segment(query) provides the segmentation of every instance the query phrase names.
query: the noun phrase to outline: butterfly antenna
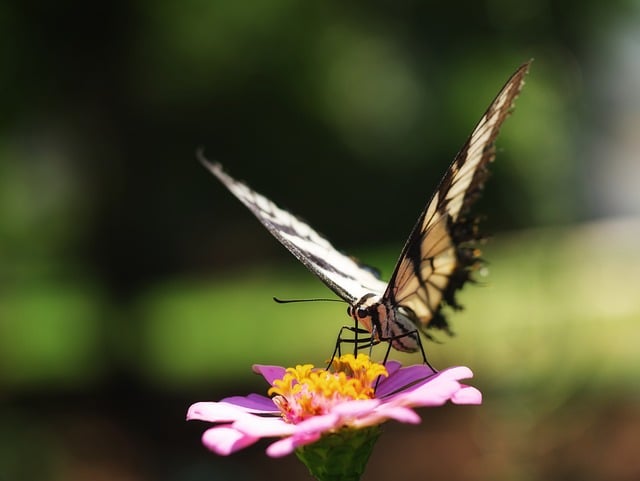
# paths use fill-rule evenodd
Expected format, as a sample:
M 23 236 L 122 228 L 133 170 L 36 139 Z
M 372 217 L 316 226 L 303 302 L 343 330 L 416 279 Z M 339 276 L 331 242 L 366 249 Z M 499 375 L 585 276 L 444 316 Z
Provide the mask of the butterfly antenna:
M 285 304 L 289 303 L 308 302 L 322 301 L 331 302 L 347 302 L 341 299 L 327 298 L 320 298 L 298 299 L 281 299 L 274 296 L 273 299 L 276 303 Z
M 196 157 L 201 163 L 205 164 L 205 165 L 210 163 L 206 157 L 204 153 L 204 146 L 198 146 L 196 150 Z

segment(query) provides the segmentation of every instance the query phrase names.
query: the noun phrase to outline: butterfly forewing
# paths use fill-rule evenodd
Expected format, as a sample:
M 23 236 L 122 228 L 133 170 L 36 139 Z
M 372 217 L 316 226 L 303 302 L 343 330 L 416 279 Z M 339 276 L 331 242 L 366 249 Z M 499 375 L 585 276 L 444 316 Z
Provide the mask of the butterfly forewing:
M 482 188 L 487 175 L 487 166 L 495 157 L 494 143 L 502 124 L 507 117 L 520 90 L 529 67 L 527 62 L 515 72 L 491 104 L 445 174 L 432 198 L 419 218 L 404 248 L 383 298 L 387 305 L 398 308 L 403 307 L 409 310 L 412 320 L 420 327 L 438 327 L 447 329 L 447 324 L 440 311 L 443 301 L 456 307 L 454 294 L 469 278 L 469 270 L 478 263 L 477 255 L 469 242 L 477 238 L 475 221 L 466 219 L 465 215 Z
M 494 141 L 520 90 L 529 67 L 529 62 L 520 67 L 509 80 L 491 104 L 450 166 L 428 204 L 420 216 L 403 249 L 389 284 L 384 283 L 370 271 L 337 250 L 324 238 L 305 223 L 225 173 L 219 164 L 211 164 L 200 155 L 200 160 L 236 197 L 246 205 L 267 229 L 296 257 L 338 295 L 351 305 L 354 318 L 372 332 L 372 339 L 388 341 L 397 349 L 403 351 L 416 351 L 421 344 L 416 328 L 436 327 L 448 330 L 447 323 L 441 312 L 444 303 L 457 308 L 454 295 L 470 277 L 470 271 L 479 263 L 478 254 L 471 242 L 478 239 L 476 220 L 466 218 L 467 211 L 479 194 L 487 175 L 487 167 L 495 155 Z
M 258 219 L 291 253 L 340 297 L 351 304 L 368 293 L 383 294 L 387 284 L 379 279 L 369 270 L 361 266 L 351 258 L 338 251 L 323 237 L 305 223 L 290 213 L 278 207 L 271 201 L 251 189 L 245 184 L 234 179 L 224 172 L 219 164 L 212 164 L 200 155 L 200 160 Z

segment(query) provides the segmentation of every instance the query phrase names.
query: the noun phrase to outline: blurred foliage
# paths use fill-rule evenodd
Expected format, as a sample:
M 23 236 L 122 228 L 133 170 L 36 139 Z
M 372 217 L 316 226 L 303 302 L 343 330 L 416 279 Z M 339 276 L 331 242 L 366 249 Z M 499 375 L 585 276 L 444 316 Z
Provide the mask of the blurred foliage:
M 451 479 L 637 479 L 640 467 L 628 453 L 632 429 L 639 424 L 638 297 L 638 220 L 612 221 L 616 215 L 638 216 L 637 128 L 640 123 L 640 43 L 637 1 L 558 2 L 486 0 L 482 2 L 297 2 L 292 0 L 81 3 L 65 0 L 58 2 L 4 2 L 0 4 L 0 106 L 0 425 L 0 479 L 208 479 L 273 478 L 278 465 L 255 463 L 260 450 L 228 460 L 213 459 L 197 444 L 201 426 L 183 426 L 184 409 L 192 401 L 263 387 L 248 371 L 252 363 L 322 362 L 330 354 L 338 327 L 348 321 L 340 304 L 275 305 L 270 297 L 327 296 L 327 290 L 300 266 L 194 159 L 198 147 L 276 202 L 307 219 L 338 246 L 389 273 L 402 243 L 444 170 L 496 92 L 518 64 L 536 58 L 514 114 L 504 125 L 492 178 L 476 211 L 488 215 L 483 228 L 496 236 L 485 252 L 491 275 L 459 296 L 468 310 L 450 315 L 457 337 L 428 345 L 434 365 L 468 364 L 488 399 L 477 420 L 444 413 L 440 434 L 463 433 L 453 440 L 429 439 L 430 430 L 413 443 L 391 442 L 384 448 L 406 459 L 423 460 L 423 453 L 457 453 L 470 438 L 469 465 L 448 459 L 462 471 L 441 473 Z M 33 446 L 42 446 L 39 464 L 30 462 Z M 374 468 L 367 479 L 383 476 L 389 464 Z M 592 452 L 604 457 L 594 470 Z M 418 469 L 404 461 L 393 469 Z
M 90 367 L 96 376 L 107 352 L 164 389 L 201 383 L 211 379 L 223 383 L 251 375 L 247 368 L 253 363 L 282 364 L 309 362 L 320 364 L 330 356 L 339 326 L 350 323 L 343 304 L 317 303 L 282 306 L 273 302 L 272 297 L 305 298 L 324 295 L 325 287 L 302 267 L 283 269 L 264 266 L 259 270 L 217 275 L 215 279 L 176 279 L 156 285 L 120 315 L 111 315 L 110 337 L 100 337 L 99 327 L 105 311 L 101 301 L 85 286 L 46 286 L 7 294 L 2 301 L 4 317 L 13 321 L 3 325 L 2 353 L 5 363 L 14 367 L 3 380 L 42 382 L 42 378 L 31 379 L 30 368 L 41 366 L 38 373 L 46 379 L 54 374 L 59 362 L 73 379 Z M 460 296 L 469 309 L 449 314 L 458 335 L 450 340 L 442 333 L 433 333 L 440 342 L 427 344 L 436 366 L 457 362 L 474 366 L 478 372 L 492 373 L 489 384 L 503 392 L 533 389 L 538 393 L 557 388 L 550 380 L 561 382 L 564 394 L 571 395 L 572 389 L 600 390 L 605 384 L 640 391 L 640 383 L 628 383 L 639 374 L 640 353 L 636 348 L 637 321 L 640 311 L 633 286 L 626 277 L 640 275 L 640 264 L 632 239 L 609 235 L 614 231 L 640 233 L 638 224 L 612 223 L 579 229 L 527 231 L 490 244 L 485 254 L 491 260 L 489 277 L 478 276 L 479 286 L 466 288 Z M 387 267 L 394 258 L 392 250 L 364 255 Z M 610 251 L 599 250 L 601 238 L 609 236 Z M 394 354 L 401 359 L 414 362 L 413 356 Z M 516 358 L 520 369 L 512 370 Z

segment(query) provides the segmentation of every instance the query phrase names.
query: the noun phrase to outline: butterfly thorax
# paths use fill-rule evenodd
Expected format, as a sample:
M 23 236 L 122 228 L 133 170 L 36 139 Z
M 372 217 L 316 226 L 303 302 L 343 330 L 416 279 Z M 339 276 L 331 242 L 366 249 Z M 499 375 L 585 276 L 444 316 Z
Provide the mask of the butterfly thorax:
M 395 349 L 404 352 L 416 352 L 419 348 L 419 335 L 415 321 L 411 320 L 412 312 L 406 308 L 395 306 L 385 300 L 383 296 L 372 293 L 363 296 L 355 303 L 347 308 L 347 312 L 358 324 L 371 332 L 374 341 L 381 342 L 390 342 Z

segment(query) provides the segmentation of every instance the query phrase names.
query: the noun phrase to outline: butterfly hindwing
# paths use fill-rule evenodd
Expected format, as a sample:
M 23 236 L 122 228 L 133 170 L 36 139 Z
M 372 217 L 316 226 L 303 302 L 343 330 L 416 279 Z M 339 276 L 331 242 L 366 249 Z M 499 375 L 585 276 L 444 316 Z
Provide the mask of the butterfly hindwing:
M 387 285 L 375 276 L 370 269 L 361 266 L 351 258 L 338 251 L 323 237 L 305 223 L 290 213 L 278 207 L 268 199 L 254 191 L 245 184 L 234 179 L 223 171 L 221 165 L 209 163 L 201 154 L 200 161 L 253 213 L 275 238 L 279 240 L 291 253 L 340 297 L 350 303 L 371 292 L 382 294 Z
M 418 327 L 436 327 L 448 330 L 447 323 L 440 310 L 445 303 L 457 308 L 454 295 L 470 277 L 470 270 L 479 263 L 476 250 L 469 243 L 478 238 L 476 220 L 464 217 L 479 194 L 487 177 L 489 163 L 496 157 L 494 143 L 502 124 L 509 114 L 514 101 L 521 89 L 529 66 L 529 62 L 521 66 L 508 81 L 486 111 L 443 177 L 438 188 L 418 220 L 402 252 L 383 298 L 387 304 L 402 308 Z

